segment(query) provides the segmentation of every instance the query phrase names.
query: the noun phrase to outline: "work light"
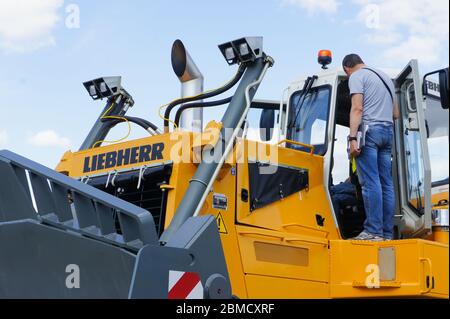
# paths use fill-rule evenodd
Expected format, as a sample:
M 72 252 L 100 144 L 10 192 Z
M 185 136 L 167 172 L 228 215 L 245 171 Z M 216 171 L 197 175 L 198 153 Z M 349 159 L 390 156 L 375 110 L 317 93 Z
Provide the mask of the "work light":
M 263 37 L 245 37 L 233 41 L 227 42 L 218 46 L 221 52 L 229 65 L 239 63 L 243 63 L 255 60 L 263 55 Z
M 85 82 L 83 84 L 89 94 L 94 100 L 106 98 L 116 95 L 120 94 L 122 89 L 121 84 L 121 76 L 115 76 L 113 77 L 104 77 Z

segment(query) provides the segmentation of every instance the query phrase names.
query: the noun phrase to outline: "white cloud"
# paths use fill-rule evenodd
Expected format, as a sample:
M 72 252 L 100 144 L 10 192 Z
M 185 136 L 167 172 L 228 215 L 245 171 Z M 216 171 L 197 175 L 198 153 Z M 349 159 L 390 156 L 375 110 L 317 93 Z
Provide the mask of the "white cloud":
M 418 58 L 420 62 L 426 64 L 431 65 L 439 62 L 441 50 L 442 43 L 439 39 L 431 37 L 426 37 L 418 35 L 413 35 L 404 41 L 403 41 L 397 45 L 393 45 L 391 48 L 385 49 L 384 53 L 384 57 L 389 60 L 394 61 L 401 61 L 406 63 L 411 58 Z
M 0 130 L 0 147 L 1 147 L 7 144 L 8 140 L 8 135 L 6 131 L 7 130 Z
M 71 143 L 69 139 L 64 137 L 59 136 L 59 134 L 52 130 L 47 130 L 36 133 L 28 139 L 28 142 L 33 145 L 39 147 L 51 147 L 70 148 Z
M 24 52 L 34 50 L 44 46 L 51 45 L 55 43 L 54 37 L 52 35 L 52 31 L 59 19 L 57 11 L 63 4 L 64 0 L 0 0 L 0 47 L 9 51 Z
M 320 0 L 322 1 L 314 0 L 283 0 L 282 4 L 292 5 L 297 6 L 303 9 L 307 10 L 308 14 L 313 14 L 319 12 L 323 12 L 331 14 L 336 13 L 338 8 L 338 2 L 335 0 Z
M 353 0 L 357 5 L 362 6 L 357 19 L 367 27 L 374 21 L 374 16 L 378 15 L 376 28 L 367 29 L 366 38 L 367 42 L 380 47 L 383 60 L 391 64 L 406 63 L 412 58 L 418 58 L 420 62 L 430 65 L 448 63 L 449 11 L 449 2 L 445 0 Z

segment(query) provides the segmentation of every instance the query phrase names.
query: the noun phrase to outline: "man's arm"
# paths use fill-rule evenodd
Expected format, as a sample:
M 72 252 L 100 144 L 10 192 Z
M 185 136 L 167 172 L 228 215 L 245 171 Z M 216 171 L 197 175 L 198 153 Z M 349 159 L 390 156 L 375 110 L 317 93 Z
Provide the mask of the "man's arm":
M 400 117 L 400 113 L 398 105 L 399 104 L 395 102 L 393 106 L 393 116 L 394 120 L 398 119 Z
M 362 120 L 363 106 L 363 94 L 353 94 L 351 99 L 352 103 L 352 105 L 350 115 L 350 136 L 355 137 L 356 137 L 358 130 L 359 125 L 360 125 Z

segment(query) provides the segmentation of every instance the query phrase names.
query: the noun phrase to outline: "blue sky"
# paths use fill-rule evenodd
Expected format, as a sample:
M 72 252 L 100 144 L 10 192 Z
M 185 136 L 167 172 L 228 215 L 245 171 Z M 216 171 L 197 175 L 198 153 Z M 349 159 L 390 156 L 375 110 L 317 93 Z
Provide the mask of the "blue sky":
M 52 167 L 56 165 L 65 150 L 78 148 L 103 106 L 102 102 L 93 102 L 83 88 L 82 82 L 101 76 L 122 75 L 123 85 L 134 97 L 136 104 L 129 114 L 144 117 L 161 125 L 157 112 L 157 107 L 179 96 L 179 83 L 171 68 L 170 53 L 172 42 L 177 38 L 182 39 L 205 77 L 205 88 L 213 88 L 228 80 L 236 69 L 227 65 L 217 48 L 217 44 L 248 35 L 264 36 L 264 50 L 277 61 L 258 91 L 258 98 L 279 99 L 282 91 L 292 79 L 318 71 L 316 57 L 318 49 L 331 49 L 334 55 L 334 67 L 339 67 L 342 57 L 352 51 L 361 54 L 368 64 L 383 67 L 402 68 L 411 58 L 419 58 L 421 72 L 448 65 L 448 2 L 444 0 L 377 0 L 372 2 L 363 0 L 343 1 L 330 0 L 318 1 L 307 0 L 151 1 L 85 0 L 73 1 L 51 0 L 0 0 L 0 149 L 7 148 Z M 79 28 L 67 28 L 67 22 L 74 13 L 72 4 L 79 10 Z M 121 126 L 112 134 L 119 137 L 126 133 L 126 126 Z M 218 118 L 217 111 L 207 111 L 206 118 Z M 133 135 L 140 133 L 138 128 Z

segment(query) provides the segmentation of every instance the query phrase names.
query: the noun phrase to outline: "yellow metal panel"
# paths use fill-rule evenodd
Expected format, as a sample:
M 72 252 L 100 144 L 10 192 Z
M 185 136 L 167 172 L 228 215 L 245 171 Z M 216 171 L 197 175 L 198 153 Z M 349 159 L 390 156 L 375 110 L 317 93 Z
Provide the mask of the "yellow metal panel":
M 196 170 L 196 166 L 192 164 L 180 163 L 174 163 L 172 169 L 172 174 L 170 178 L 169 184 L 175 187 L 169 191 L 167 200 L 165 222 L 165 228 L 167 228 L 171 221 L 175 213 L 176 209 L 181 201 L 189 185 L 189 182 Z
M 80 177 L 101 174 L 105 174 L 111 171 L 116 170 L 139 168 L 143 165 L 147 165 L 174 160 L 172 152 L 175 144 L 180 143 L 169 134 L 165 134 L 114 144 L 108 145 L 72 153 L 66 152 L 56 170 L 60 172 L 68 172 L 70 177 Z M 107 160 L 106 155 L 112 153 L 116 154 L 120 151 L 124 151 L 128 152 L 127 161 L 121 161 L 120 165 L 105 165 Z M 156 158 L 152 156 L 153 148 L 157 146 L 161 151 L 161 157 Z M 151 147 L 147 156 L 140 156 L 141 147 Z M 94 168 L 92 166 L 92 161 L 102 164 Z M 186 134 L 188 140 L 191 136 Z M 98 160 L 99 156 L 102 160 Z M 89 167 L 89 171 L 85 170 Z
M 434 241 L 448 245 L 449 243 L 449 232 L 448 227 L 433 227 L 433 231 L 429 239 L 430 240 Z
M 237 218 L 240 223 L 261 227 L 278 231 L 332 239 L 338 239 L 340 236 L 336 227 L 325 189 L 323 183 L 323 157 L 314 155 L 308 153 L 282 147 L 277 147 L 277 160 L 279 165 L 291 167 L 307 169 L 309 173 L 309 185 L 308 189 L 291 195 L 281 200 L 251 212 L 249 201 L 245 202 L 240 199 L 242 188 L 249 191 L 248 158 L 255 159 L 260 159 L 261 155 L 259 149 L 264 147 L 264 144 L 252 141 L 241 141 L 241 144 L 244 149 L 242 153 L 247 155 L 238 165 L 238 181 Z M 324 226 L 318 226 L 316 219 L 316 213 L 325 218 L 325 222 Z
M 448 298 L 448 286 L 441 285 L 443 281 L 448 281 L 448 245 L 421 240 L 411 239 L 375 243 L 371 242 L 335 240 L 330 241 L 330 285 L 331 297 L 336 298 L 387 297 L 412 297 L 431 296 Z M 376 274 L 380 272 L 379 266 L 383 266 L 384 260 L 380 264 L 380 248 L 393 248 L 395 261 L 395 279 L 391 281 L 379 280 L 379 288 L 369 288 L 370 284 L 374 283 L 373 279 L 377 278 Z M 434 265 L 440 265 L 436 267 L 435 281 L 439 280 L 440 286 L 426 291 L 426 280 L 429 264 L 426 258 Z M 423 252 L 426 245 L 432 247 L 430 256 Z M 446 266 L 446 271 L 442 270 Z
M 445 255 L 441 246 L 426 242 L 424 244 L 423 259 L 422 261 L 428 265 L 424 265 L 423 270 L 425 273 L 425 279 L 428 275 L 431 279 L 430 285 L 433 286 L 434 281 L 434 288 L 432 287 L 429 294 L 437 297 L 441 297 L 448 298 L 449 288 L 449 261 L 448 248 Z M 426 290 L 426 281 L 425 286 L 424 290 Z
M 311 240 L 305 241 L 300 237 L 294 241 L 291 234 L 289 239 L 286 234 L 278 232 L 255 228 L 242 226 L 236 227 L 244 270 L 245 274 L 253 274 L 314 281 L 329 282 L 329 262 L 328 245 L 319 239 L 315 243 Z M 264 252 L 260 249 L 267 249 Z
M 282 299 L 289 298 L 296 299 L 329 298 L 328 283 L 291 279 L 281 278 L 270 276 L 246 275 L 245 278 L 248 289 L 248 297 L 255 299 Z
M 297 247 L 280 245 L 278 244 L 266 243 L 255 241 L 254 246 L 255 256 L 257 261 L 264 262 L 297 266 L 305 267 L 309 267 L 309 249 L 304 247 Z

